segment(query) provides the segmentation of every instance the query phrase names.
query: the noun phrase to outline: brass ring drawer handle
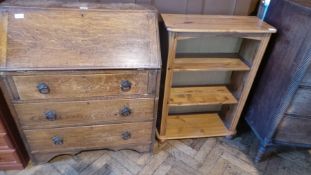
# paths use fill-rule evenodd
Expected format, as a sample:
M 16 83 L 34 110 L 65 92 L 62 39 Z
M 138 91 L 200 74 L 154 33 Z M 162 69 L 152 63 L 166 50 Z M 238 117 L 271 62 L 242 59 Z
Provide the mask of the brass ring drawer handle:
M 121 109 L 119 113 L 122 117 L 127 117 L 131 115 L 132 111 L 129 107 L 125 107 Z
M 62 145 L 64 142 L 63 138 L 59 136 L 54 136 L 53 138 L 52 136 L 52 141 L 54 145 Z
M 43 94 L 47 94 L 51 91 L 50 90 L 47 84 L 43 82 L 42 82 L 37 85 L 37 89 L 39 92 L 39 93 Z
M 52 121 L 56 120 L 57 118 L 57 113 L 54 111 L 51 110 L 46 112 L 45 111 L 44 115 L 47 120 Z
M 123 132 L 121 135 L 123 140 L 127 140 L 131 138 L 132 135 L 131 134 L 129 131 L 125 131 L 127 132 Z
M 122 80 L 120 84 L 120 87 L 123 92 L 126 92 L 130 90 L 132 86 L 132 83 L 128 80 Z

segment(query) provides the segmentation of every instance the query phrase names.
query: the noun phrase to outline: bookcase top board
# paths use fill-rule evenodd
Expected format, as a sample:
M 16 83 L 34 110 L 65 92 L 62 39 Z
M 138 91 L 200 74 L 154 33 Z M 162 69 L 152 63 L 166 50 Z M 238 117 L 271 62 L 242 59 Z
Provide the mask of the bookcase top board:
M 177 32 L 199 32 L 222 33 L 275 33 L 276 29 L 258 18 L 254 16 L 236 16 L 214 15 L 199 15 L 167 14 L 161 14 L 166 26 L 168 31 Z

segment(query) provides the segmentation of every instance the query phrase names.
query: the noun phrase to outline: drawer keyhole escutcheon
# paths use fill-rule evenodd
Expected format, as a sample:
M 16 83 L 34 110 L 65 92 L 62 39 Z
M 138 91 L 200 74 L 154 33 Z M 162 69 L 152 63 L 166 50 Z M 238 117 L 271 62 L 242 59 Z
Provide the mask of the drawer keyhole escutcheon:
M 55 111 L 50 110 L 50 111 L 45 112 L 44 114 L 46 119 L 50 121 L 53 121 L 57 119 L 57 115 Z
M 130 90 L 132 86 L 132 83 L 128 80 L 122 80 L 120 86 L 121 90 L 124 92 L 126 92 Z
M 53 138 L 52 136 L 52 141 L 54 144 L 55 145 L 62 145 L 64 142 L 63 138 L 59 136 L 54 136 Z
M 43 82 L 42 82 L 37 85 L 37 89 L 39 92 L 39 93 L 43 94 L 47 94 L 51 91 L 50 90 L 47 84 Z
M 128 131 L 122 133 L 122 138 L 123 140 L 127 140 L 131 138 L 131 133 Z
M 120 110 L 119 114 L 123 117 L 127 117 L 131 115 L 132 111 L 129 107 L 124 107 Z

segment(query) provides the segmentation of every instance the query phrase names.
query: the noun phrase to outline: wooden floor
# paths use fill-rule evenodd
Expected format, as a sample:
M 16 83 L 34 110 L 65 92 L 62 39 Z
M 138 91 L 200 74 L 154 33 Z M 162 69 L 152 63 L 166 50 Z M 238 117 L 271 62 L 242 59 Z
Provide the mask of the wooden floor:
M 254 136 L 250 133 L 246 133 L 232 140 L 227 140 L 223 138 L 193 139 L 181 140 L 177 141 L 173 140 L 157 146 L 156 151 L 154 155 L 148 154 L 140 154 L 134 151 L 127 150 L 115 152 L 106 150 L 83 152 L 73 157 L 69 156 L 63 156 L 55 158 L 51 163 L 37 166 L 33 166 L 29 165 L 24 171 L 12 171 L 0 172 L 0 175 L 81 175 L 119 175 L 117 174 L 128 175 L 136 174 L 143 175 L 194 175 L 198 174 L 219 175 L 231 174 L 242 175 L 250 174 L 293 175 L 311 175 L 311 150 L 304 149 L 300 150 L 287 149 L 283 152 L 273 156 L 268 160 L 258 164 L 252 163 L 255 155 L 258 143 Z

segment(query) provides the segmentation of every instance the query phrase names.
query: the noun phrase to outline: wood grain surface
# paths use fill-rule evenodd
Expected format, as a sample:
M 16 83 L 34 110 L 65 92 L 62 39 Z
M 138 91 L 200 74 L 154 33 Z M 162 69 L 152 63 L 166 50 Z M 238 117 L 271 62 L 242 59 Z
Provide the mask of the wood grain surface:
M 197 105 L 226 104 L 234 104 L 238 102 L 235 98 L 225 86 L 211 86 L 209 87 L 179 87 L 173 88 L 171 89 L 171 93 L 169 101 L 169 106 L 192 106 Z
M 0 149 L 6 149 L 10 148 L 8 144 L 7 143 L 7 138 L 6 133 L 0 133 Z
M 59 153 L 63 151 L 73 150 L 80 149 L 95 149 L 102 148 L 117 147 L 121 145 L 142 144 L 142 145 L 151 143 L 152 122 L 144 122 L 140 123 L 130 123 L 107 125 L 98 125 L 78 127 L 73 127 L 59 128 L 47 129 L 25 130 L 24 131 L 29 144 L 30 145 L 31 153 L 42 152 L 48 152 L 59 151 Z M 59 145 L 55 145 L 51 139 L 55 136 L 63 137 L 63 144 Z M 131 137 L 127 140 L 122 139 L 122 134 L 125 132 L 131 132 Z
M 177 139 L 168 135 L 165 129 L 172 126 L 168 126 L 169 114 L 169 107 L 209 105 L 222 105 L 220 110 L 216 111 L 220 114 L 221 119 L 224 123 L 229 132 L 222 132 L 223 135 L 229 136 L 236 134 L 236 127 L 239 120 L 261 61 L 270 37 L 271 33 L 275 33 L 276 29 L 258 18 L 250 16 L 224 16 L 202 15 L 161 14 L 168 34 L 175 37 L 168 37 L 169 42 L 168 53 L 166 68 L 166 80 L 169 84 L 166 85 L 164 90 L 162 118 L 158 137 L 162 140 L 173 139 Z M 190 86 L 183 85 L 179 87 L 172 87 L 171 80 L 172 74 L 182 71 L 225 71 L 230 73 L 231 77 L 229 81 L 225 81 L 225 85 L 216 84 L 217 86 L 196 87 L 194 83 Z M 242 43 L 231 47 L 237 47 L 236 51 L 227 53 L 221 50 L 221 45 L 215 53 L 209 50 L 197 49 L 194 53 L 188 51 L 187 55 L 198 55 L 199 57 L 186 56 L 182 54 L 178 54 L 173 46 L 176 41 L 206 38 L 206 41 L 211 38 L 216 38 L 214 36 L 224 38 L 238 38 Z M 178 138 L 183 138 L 182 135 L 186 138 L 197 138 L 196 132 L 191 133 L 189 130 L 189 133 L 183 131 Z M 200 125 L 200 119 L 196 124 L 194 119 L 191 125 Z M 204 85 L 212 83 L 208 81 L 199 83 Z M 193 111 L 193 114 L 200 111 Z M 215 54 L 220 52 L 222 54 Z
M 168 32 L 168 38 L 167 43 L 168 45 L 166 49 L 165 47 L 165 51 L 167 51 L 167 62 L 164 66 L 166 68 L 166 72 L 164 73 L 165 77 L 163 82 L 164 84 L 162 104 L 161 116 L 160 129 L 160 135 L 164 135 L 166 131 L 165 129 L 167 124 L 166 123 L 169 110 L 169 106 L 168 106 L 170 95 L 171 88 L 173 80 L 173 73 L 172 69 L 169 69 L 173 64 L 176 53 L 177 42 L 176 38 L 176 34 L 172 32 Z M 164 54 L 165 56 L 166 54 L 166 53 Z
M 87 9 L 81 9 L 84 10 L 107 11 L 132 11 L 146 13 L 144 12 L 157 11 L 154 7 L 146 5 L 137 5 L 129 2 L 133 2 L 133 0 L 79 0 L 43 0 L 45 1 L 39 0 L 6 0 L 5 2 L 1 3 L 1 7 L 4 8 L 25 8 L 46 9 L 50 9 L 57 10 L 61 9 L 74 10 L 81 10 L 80 7 L 87 7 Z M 126 4 L 118 3 L 119 2 L 117 1 L 122 2 Z
M 210 137 L 230 135 L 230 131 L 226 128 L 219 116 L 215 113 L 211 113 L 209 114 L 197 114 L 175 115 L 169 115 L 167 118 L 167 123 L 166 132 L 165 136 L 159 136 L 159 140 L 174 139 L 198 138 L 203 137 Z
M 44 8 L 61 8 L 66 9 L 70 8 L 75 8 L 79 9 L 80 6 L 86 6 L 90 9 L 103 10 L 109 10 L 118 8 L 130 10 L 138 10 L 142 11 L 146 10 L 146 5 L 151 5 L 155 7 L 162 13 L 171 13 L 194 14 L 215 14 L 230 15 L 248 15 L 255 10 L 256 5 L 259 0 L 239 0 L 235 1 L 219 0 L 160 0 L 60 0 L 43 0 L 7 0 L 3 2 L 2 6 L 28 6 Z M 116 3 L 112 5 L 108 3 Z M 140 5 L 134 5 L 134 3 L 138 4 Z M 124 3 L 121 5 L 119 4 Z
M 3 92 L 1 88 L 0 90 L 0 168 L 1 170 L 22 169 L 26 166 L 29 160 L 28 155 L 23 144 L 19 134 L 15 123 L 13 119 L 3 96 Z
M 157 109 L 161 62 L 159 45 L 158 22 L 158 15 L 155 9 L 144 5 L 124 4 L 73 3 L 50 1 L 14 1 L 10 1 L 0 5 L 0 59 L 1 88 L 6 91 L 6 98 L 28 152 L 33 163 L 44 163 L 56 156 L 62 154 L 76 154 L 82 151 L 97 149 L 133 149 L 139 151 L 151 151 L 154 140 Z
M 8 164 L 15 164 L 13 163 L 17 164 L 21 162 L 18 161 L 18 157 L 15 150 L 14 149 L 11 149 L 7 150 L 0 150 L 0 165 L 3 164 L 7 163 Z
M 199 32 L 232 33 L 275 33 L 276 29 L 268 24 L 262 21 L 256 17 L 242 16 L 232 16 L 210 15 L 199 15 L 167 14 L 161 14 L 166 26 L 168 31 L 179 32 Z
M 0 69 L 4 68 L 6 65 L 7 46 L 7 31 L 8 19 L 8 15 L 6 13 L 2 12 L 0 12 L 0 47 Z
M 152 121 L 154 112 L 154 98 L 148 99 L 125 99 L 103 100 L 74 101 L 60 102 L 29 103 L 15 104 L 15 108 L 17 113 L 19 117 L 19 120 L 23 129 L 48 128 L 60 127 L 69 126 L 78 126 L 95 124 L 114 123 L 132 122 L 147 121 Z M 51 111 L 56 114 L 56 120 L 51 121 L 46 118 L 45 113 Z M 130 109 L 130 115 L 126 116 L 122 116 L 120 113 L 125 107 Z
M 8 27 L 6 62 L 6 66 L 2 70 L 51 70 L 96 69 L 149 68 L 160 68 L 161 64 L 159 56 L 157 17 L 156 13 L 147 12 L 143 13 L 133 11 L 131 12 L 124 11 L 106 12 L 100 12 L 89 10 L 72 10 L 68 11 L 56 10 L 44 10 L 23 8 L 13 9 L 8 10 Z M 16 14 L 22 14 L 24 18 L 16 18 Z M 5 15 L 2 18 L 4 28 L 6 22 Z M 5 38 L 5 31 L 2 38 Z
M 174 72 L 181 71 L 246 71 L 250 69 L 249 67 L 238 58 L 211 58 L 207 57 L 209 58 L 180 58 L 175 60 L 173 67 Z
M 13 76 L 12 78 L 14 82 L 21 100 L 46 99 L 66 98 L 81 97 L 95 97 L 109 95 L 107 96 L 120 95 L 147 94 L 148 78 L 148 72 L 144 71 L 134 71 L 129 73 L 125 73 L 119 72 L 120 73 L 102 74 L 84 74 L 82 73 L 73 75 L 67 74 L 52 75 L 44 74 L 46 75 Z M 40 83 L 46 83 L 51 91 L 47 94 L 42 94 L 38 91 L 37 86 Z M 131 82 L 131 88 L 129 91 L 123 92 L 120 87 L 122 80 L 127 80 Z

